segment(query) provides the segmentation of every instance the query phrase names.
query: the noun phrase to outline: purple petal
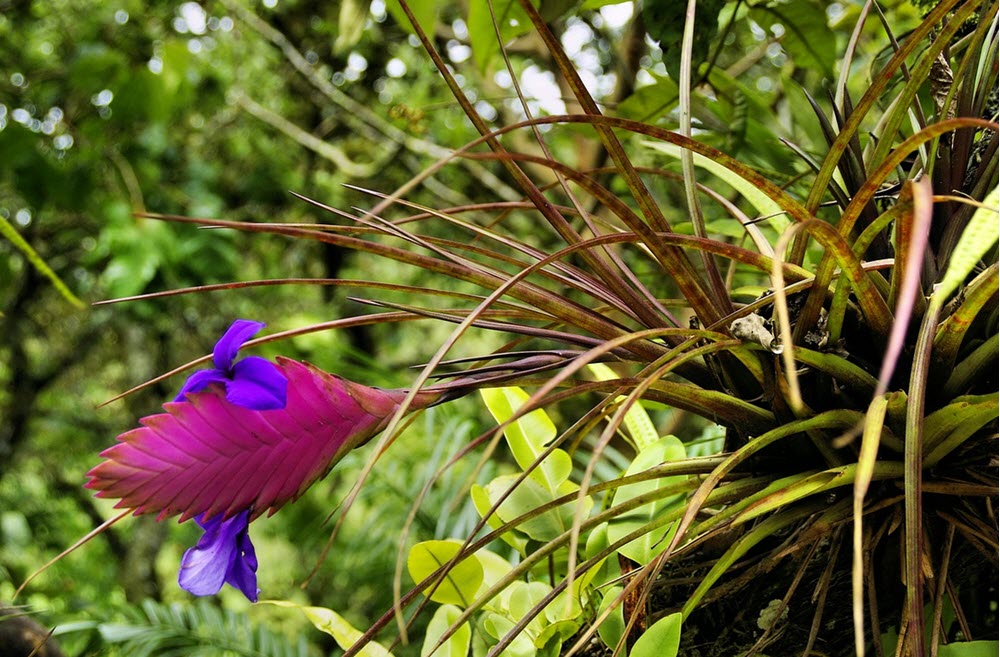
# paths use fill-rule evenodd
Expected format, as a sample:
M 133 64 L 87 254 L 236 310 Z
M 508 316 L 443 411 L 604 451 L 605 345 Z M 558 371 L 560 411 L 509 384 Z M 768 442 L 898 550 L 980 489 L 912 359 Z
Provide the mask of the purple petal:
M 222 383 L 228 383 L 228 378 L 225 372 L 218 369 L 209 369 L 196 371 L 188 377 L 174 401 L 183 401 L 188 393 L 193 393 L 198 392 L 206 388 L 209 384 L 217 382 Z
M 226 575 L 226 583 L 241 591 L 251 602 L 258 602 L 258 593 L 256 572 L 258 565 L 254 547 L 246 529 L 237 536 L 237 550 L 243 556 L 232 561 Z
M 270 410 L 284 408 L 286 404 L 288 380 L 274 363 L 259 357 L 247 357 L 234 364 L 232 380 L 226 383 L 226 398 L 231 404 L 254 410 Z
M 178 579 L 179 585 L 192 594 L 201 596 L 217 594 L 224 583 L 229 583 L 239 589 L 254 603 L 257 599 L 256 573 L 257 561 L 254 549 L 248 534 L 249 511 L 244 511 L 225 521 L 220 514 L 205 522 L 202 516 L 196 520 L 206 531 L 195 547 L 186 551 L 182 559 Z
M 267 325 L 263 323 L 239 318 L 229 328 L 217 342 L 213 351 L 213 360 L 216 367 L 220 370 L 227 371 L 231 369 L 233 361 L 242 345 L 256 333 Z
M 206 531 L 194 548 L 188 549 L 182 557 L 178 578 L 179 585 L 192 594 L 201 596 L 217 594 L 225 581 L 226 575 L 237 549 L 234 530 L 238 533 L 240 516 L 235 516 L 228 521 L 222 521 L 220 515 L 205 523 L 198 522 Z M 243 517 L 244 524 L 247 518 Z

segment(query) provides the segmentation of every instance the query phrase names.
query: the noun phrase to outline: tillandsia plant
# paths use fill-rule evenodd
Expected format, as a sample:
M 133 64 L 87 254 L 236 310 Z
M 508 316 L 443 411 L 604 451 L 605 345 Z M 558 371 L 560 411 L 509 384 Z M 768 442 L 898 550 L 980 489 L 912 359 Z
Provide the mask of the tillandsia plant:
M 366 389 L 284 358 L 267 366 L 232 360 L 249 324 L 220 341 L 213 371 L 195 376 L 183 396 L 109 449 L 88 485 L 136 512 L 197 519 L 207 534 L 186 558 L 180 582 L 195 593 L 211 593 L 229 581 L 253 599 L 255 558 L 245 531 L 249 521 L 294 499 L 346 451 L 386 429 L 380 448 L 395 439 L 401 414 L 481 388 L 498 425 L 456 456 L 504 461 L 502 434 L 517 468 L 469 490 L 482 519 L 476 530 L 455 540 L 416 544 L 405 561 L 415 586 L 364 633 L 335 632 L 349 657 L 360 653 L 398 617 L 398 640 L 408 638 L 403 610 L 438 602 L 423 654 L 836 654 L 963 654 L 958 644 L 996 639 L 997 565 L 997 3 L 949 0 L 926 6 L 902 35 L 874 1 L 852 4 L 846 38 L 837 42 L 821 3 L 727 2 L 645 3 L 638 43 L 659 40 L 665 71 L 610 111 L 599 104 L 556 32 L 567 9 L 524 1 L 471 1 L 464 19 L 478 67 L 506 69 L 521 117 L 496 126 L 487 120 L 433 40 L 439 3 L 401 1 L 388 7 L 420 43 L 480 136 L 397 190 L 364 190 L 381 201 L 354 214 L 308 200 L 349 225 L 285 225 L 163 216 L 159 219 L 315 241 L 397 261 L 485 291 L 477 296 L 444 285 L 405 286 L 376 280 L 335 283 L 405 293 L 406 300 L 357 299 L 381 311 L 306 330 L 423 319 L 456 324 L 407 392 Z M 742 78 L 749 66 L 726 50 L 727 36 L 760 28 L 773 23 L 794 74 L 814 65 L 831 84 L 829 101 L 792 86 L 770 100 Z M 516 199 L 433 208 L 407 199 L 412 190 L 455 161 L 496 168 L 495 179 L 519 191 Z M 521 62 L 505 45 L 529 31 L 542 44 L 573 112 L 539 117 L 518 84 Z M 473 329 L 504 333 L 510 342 L 478 357 L 448 360 L 449 350 Z M 228 2 L 247 29 L 266 35 L 300 71 L 306 60 L 283 35 L 241 5 Z M 562 132 L 597 142 L 592 162 L 569 162 L 549 145 Z M 791 123 L 782 139 L 762 129 L 759 117 L 774 111 Z M 283 470 L 301 445 L 308 450 L 294 472 Z M 542 409 L 560 408 L 562 430 Z M 274 407 L 253 408 L 259 390 Z M 860 47 L 877 39 L 883 46 L 873 55 Z M 244 371 L 258 384 L 246 396 Z

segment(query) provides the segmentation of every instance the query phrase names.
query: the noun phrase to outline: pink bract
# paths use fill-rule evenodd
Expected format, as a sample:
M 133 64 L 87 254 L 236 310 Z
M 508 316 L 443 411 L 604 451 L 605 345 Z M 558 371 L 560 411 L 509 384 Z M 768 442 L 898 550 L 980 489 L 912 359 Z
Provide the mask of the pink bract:
M 182 522 L 203 513 L 207 519 L 221 513 L 225 518 L 250 508 L 251 520 L 296 499 L 349 451 L 382 431 L 406 396 L 405 391 L 370 388 L 329 374 L 309 364 L 279 357 L 275 365 L 288 379 L 287 404 L 281 409 L 257 411 L 227 403 L 223 387 L 215 383 L 203 392 L 188 394 L 188 401 L 165 403 L 165 413 L 142 418 L 140 427 L 118 436 L 118 443 L 101 453 L 106 460 L 90 470 L 86 487 L 97 491 L 97 497 L 119 499 L 116 508 L 132 508 L 138 514 L 157 513 L 160 520 L 180 513 Z M 419 393 L 410 410 L 422 409 L 438 399 L 437 393 Z

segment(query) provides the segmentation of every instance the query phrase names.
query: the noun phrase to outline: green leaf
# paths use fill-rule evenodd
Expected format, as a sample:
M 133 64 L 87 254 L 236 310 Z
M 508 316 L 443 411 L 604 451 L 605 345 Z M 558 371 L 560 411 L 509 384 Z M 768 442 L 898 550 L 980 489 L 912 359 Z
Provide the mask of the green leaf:
M 759 217 L 769 217 L 768 222 L 770 226 L 780 233 L 784 231 L 789 225 L 790 221 L 777 203 L 762 190 L 726 167 L 698 153 L 693 153 L 695 166 L 701 167 L 719 178 L 743 196 L 756 210 Z M 642 144 L 654 150 L 668 155 L 679 160 L 681 156 L 681 147 L 674 144 L 657 141 L 647 141 Z
M 608 542 L 613 543 L 675 508 L 683 502 L 684 494 L 677 494 L 641 506 L 610 522 L 607 531 Z M 685 446 L 675 436 L 666 436 L 639 453 L 626 471 L 625 476 L 639 474 L 664 463 L 681 460 L 686 457 Z M 667 545 L 666 535 L 676 523 L 669 523 L 653 530 L 623 546 L 618 552 L 643 565 L 650 563 Z M 616 490 L 613 504 L 618 505 L 659 489 L 676 485 L 685 481 L 686 476 L 681 475 L 648 480 L 623 486 Z
M 677 657 L 680 641 L 682 616 L 680 611 L 659 620 L 646 630 L 638 639 L 630 652 L 628 657 Z
M 527 632 L 522 632 L 515 636 L 508 647 L 500 654 L 504 657 L 535 657 L 537 652 L 533 641 Z M 514 628 L 515 622 L 503 615 L 496 613 L 486 613 L 483 620 L 483 627 L 488 635 L 498 640 Z
M 555 497 L 566 495 L 578 490 L 578 486 L 567 480 L 555 493 L 549 491 L 536 481 L 530 477 L 523 480 L 506 498 L 500 505 L 496 514 L 502 522 L 509 522 L 518 517 L 552 502 Z M 576 504 L 565 504 L 522 522 L 517 528 L 533 540 L 545 542 L 553 539 L 571 527 L 576 509 Z M 494 504 L 504 496 L 520 475 L 505 475 L 495 479 L 488 484 L 485 490 L 490 505 Z M 587 516 L 594 503 L 591 498 L 586 497 L 582 513 Z M 484 505 L 485 509 L 480 509 L 481 514 L 490 507 Z M 476 502 L 478 510 L 481 502 Z
M 580 623 L 569 620 L 561 620 L 545 626 L 535 639 L 534 644 L 541 654 L 550 657 L 557 657 L 561 652 L 562 644 L 576 634 L 580 627 Z
M 659 441 L 659 434 L 641 403 L 636 401 L 627 411 L 624 419 L 624 423 L 638 451 L 642 451 Z M 614 380 L 620 377 L 606 365 L 598 363 L 588 367 L 596 379 L 602 381 Z M 619 396 L 618 401 L 624 400 L 625 396 Z
M 934 435 L 924 438 L 924 467 L 932 467 L 979 431 L 988 423 L 995 421 L 997 417 L 997 399 L 995 394 L 985 396 L 990 400 L 980 404 L 970 404 L 966 402 L 958 402 L 936 412 L 932 416 L 937 416 L 941 410 L 954 408 L 954 412 L 945 415 L 943 424 L 938 417 L 934 417 Z M 926 423 L 931 424 L 929 417 Z
M 598 635 L 608 648 L 613 649 L 618 645 L 625 631 L 625 624 L 623 608 L 620 603 L 598 627 Z M 617 598 L 624 591 L 622 586 L 607 588 L 599 608 L 599 613 L 604 612 Z
M 470 494 L 479 516 L 483 518 L 493 505 L 491 494 L 487 487 L 477 485 L 471 487 Z M 513 547 L 521 554 L 525 554 L 528 538 L 523 532 L 516 530 L 511 530 L 501 534 L 501 539 Z M 487 524 L 493 529 L 497 529 L 505 523 L 496 512 L 487 519 Z
M 407 4 L 423 31 L 432 38 L 437 20 L 437 14 L 439 3 L 435 0 L 407 0 Z M 402 9 L 398 0 L 387 0 L 386 5 L 388 12 L 404 30 L 411 34 L 416 34 L 410 21 Z
M 944 300 L 951 296 L 952 292 L 964 283 L 967 276 L 977 265 L 984 255 L 998 240 L 998 232 L 997 209 L 1000 204 L 999 188 L 995 187 L 984 200 L 984 205 L 976 210 L 953 251 L 944 277 L 934 292 L 934 297 Z
M 665 75 L 654 75 L 655 82 L 639 88 L 627 98 L 619 104 L 617 111 L 618 115 L 630 119 L 640 121 L 653 121 L 665 115 L 677 105 L 679 94 L 677 83 Z
M 491 61 L 500 52 L 500 45 L 497 41 L 496 30 L 487 0 L 470 0 L 467 25 L 474 60 L 479 70 L 485 72 Z M 497 0 L 492 3 L 497 25 L 499 25 L 502 39 L 505 44 L 516 37 L 526 34 L 532 29 L 531 21 L 517 0 Z M 539 0 L 533 0 L 532 5 L 539 7 Z
M 588 10 L 590 11 L 599 9 L 605 6 L 623 4 L 623 0 L 585 0 L 579 9 L 584 10 Z
M 440 639 L 461 615 L 461 610 L 453 605 L 445 604 L 438 608 L 427 627 L 424 641 L 421 651 L 421 657 L 466 657 L 471 643 L 471 629 L 468 623 L 464 623 L 441 645 L 435 650 L 434 648 Z
M 687 3 L 679 0 L 668 2 L 647 2 L 643 4 L 642 14 L 649 36 L 660 43 L 663 53 L 663 62 L 672 78 L 679 79 L 682 39 L 685 26 Z M 699 37 L 694 40 L 692 51 L 692 71 L 697 72 L 701 64 L 706 61 L 709 54 L 709 44 L 717 33 L 718 27 L 718 16 L 724 5 L 724 0 L 700 0 L 697 4 L 695 29 Z
M 527 617 L 530 613 L 553 588 L 547 584 L 542 582 L 515 582 L 511 584 L 508 602 L 508 610 L 512 618 L 520 620 Z M 543 629 L 544 616 L 538 613 L 528 624 L 526 628 L 531 635 L 535 635 Z
M 451 567 L 442 580 L 431 593 L 429 588 L 424 591 L 425 596 L 430 594 L 430 599 L 436 602 L 466 606 L 473 601 L 483 579 L 483 567 L 473 555 L 464 559 Z M 411 548 L 407 560 L 407 568 L 415 583 L 421 583 L 441 567 L 451 561 L 460 551 L 463 542 L 455 540 L 435 540 L 418 543 Z
M 479 589 L 476 594 L 477 599 L 479 598 L 511 571 L 513 567 L 509 561 L 503 557 L 489 550 L 482 549 L 476 552 L 475 556 L 483 568 L 483 579 Z M 487 607 L 491 604 L 487 602 Z
M 938 646 L 938 657 L 995 657 L 1000 651 L 1000 642 L 996 641 L 970 641 L 972 642 L 954 643 Z
M 598 573 L 601 564 L 600 563 L 574 579 L 572 588 L 560 592 L 545 609 L 544 615 L 547 623 L 557 623 L 565 621 L 572 621 L 576 622 L 583 612 L 583 605 L 584 599 L 589 593 L 591 584 Z
M 258 604 L 268 604 L 282 607 L 299 609 L 316 628 L 333 637 L 341 649 L 348 651 L 364 634 L 355 628 L 336 612 L 323 607 L 305 606 L 282 600 L 263 600 Z M 389 651 L 375 641 L 369 643 L 358 652 L 359 657 L 393 657 Z
M 128 68 L 126 55 L 120 50 L 110 48 L 102 43 L 85 43 L 80 46 L 75 58 L 70 65 L 66 79 L 72 82 L 75 87 L 85 94 L 92 95 L 110 86 L 114 92 L 118 90 L 114 88 L 116 82 L 125 74 Z
M 537 409 L 527 414 L 523 415 L 506 427 L 504 433 L 512 453 L 518 465 L 525 471 L 532 467 L 537 460 L 546 449 L 546 445 L 557 435 L 556 427 L 543 409 Z M 500 423 L 507 422 L 530 397 L 520 388 L 506 387 L 480 390 L 481 395 L 494 418 Z M 556 448 L 532 472 L 530 476 L 554 494 L 568 478 L 572 469 L 571 459 L 565 451 Z

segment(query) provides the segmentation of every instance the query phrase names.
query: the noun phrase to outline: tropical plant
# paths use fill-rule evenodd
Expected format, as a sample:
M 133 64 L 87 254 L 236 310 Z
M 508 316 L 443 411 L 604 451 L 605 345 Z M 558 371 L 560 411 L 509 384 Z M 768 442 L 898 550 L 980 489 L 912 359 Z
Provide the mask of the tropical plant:
M 581 654 L 596 633 L 615 654 L 642 654 L 666 640 L 681 654 L 880 654 L 925 655 L 953 642 L 995 638 L 996 575 L 997 289 L 997 4 L 944 0 L 914 18 L 903 35 L 872 1 L 850 6 L 851 26 L 837 62 L 818 43 L 837 40 L 820 3 L 686 3 L 682 30 L 651 3 L 642 14 L 651 35 L 661 41 L 666 71 L 610 113 L 604 112 L 551 24 L 569 8 L 513 2 L 471 2 L 465 20 L 477 67 L 506 69 L 521 117 L 495 128 L 434 41 L 438 4 L 402 0 L 389 11 L 407 22 L 480 136 L 395 191 L 365 190 L 380 201 L 354 214 L 309 200 L 341 222 L 310 226 L 149 215 L 159 219 L 314 241 L 398 262 L 487 291 L 453 291 L 442 283 L 410 285 L 368 280 L 345 283 L 385 293 L 362 301 L 379 311 L 311 328 L 434 320 L 457 325 L 423 368 L 374 449 L 376 457 L 398 436 L 403 415 L 422 387 L 448 398 L 480 388 L 498 424 L 455 456 L 507 461 L 496 447 L 505 436 L 517 468 L 469 491 L 483 520 L 466 537 L 412 546 L 407 564 L 415 584 L 347 650 L 347 656 L 378 648 L 372 639 L 398 619 L 398 639 L 406 639 L 409 607 L 437 603 L 424 654 Z M 496 167 L 522 199 L 437 207 L 408 200 L 409 191 L 458 160 Z M 575 113 L 541 116 L 517 83 L 524 64 L 507 42 L 529 31 L 546 53 Z M 773 28 L 787 73 L 750 87 L 744 80 L 756 62 L 741 63 L 725 45 L 763 28 Z M 501 332 L 510 340 L 496 351 L 448 359 L 452 349 L 474 330 Z M 719 452 L 702 456 L 679 428 L 698 433 L 717 424 L 725 431 Z M 598 146 L 577 151 L 594 158 L 579 162 L 549 145 L 562 133 Z M 793 87 L 837 72 L 829 104 Z M 790 121 L 780 136 L 760 123 L 767 111 Z M 680 414 L 703 418 L 666 431 L 658 427 Z M 513 549 L 517 565 L 502 567 L 504 544 Z M 260 19 L 242 9 L 243 20 L 261 30 Z

